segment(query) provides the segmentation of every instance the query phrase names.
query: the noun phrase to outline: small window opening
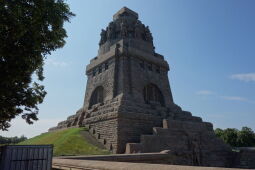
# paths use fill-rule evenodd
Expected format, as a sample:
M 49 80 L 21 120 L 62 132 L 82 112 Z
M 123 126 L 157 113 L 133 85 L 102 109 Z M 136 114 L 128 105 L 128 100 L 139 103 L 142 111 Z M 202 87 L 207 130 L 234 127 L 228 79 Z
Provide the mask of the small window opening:
M 93 72 L 92 76 L 93 74 L 93 78 L 96 74 L 96 70 L 94 68 Z
M 158 66 L 156 66 L 156 72 L 159 73 L 160 73 L 160 67 Z
M 99 73 L 102 73 L 102 67 L 100 65 L 98 68 Z
M 140 67 L 144 69 L 144 61 L 142 59 L 140 62 Z
M 148 67 L 149 71 L 152 71 L 152 64 L 148 64 Z
M 106 62 L 105 65 L 105 69 L 106 71 L 109 67 L 108 62 Z

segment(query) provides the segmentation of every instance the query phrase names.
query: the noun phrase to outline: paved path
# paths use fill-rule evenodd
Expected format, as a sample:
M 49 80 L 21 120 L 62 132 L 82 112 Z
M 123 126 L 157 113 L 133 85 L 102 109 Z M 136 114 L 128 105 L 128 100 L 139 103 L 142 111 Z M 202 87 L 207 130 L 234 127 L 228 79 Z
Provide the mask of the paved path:
M 107 161 L 82 160 L 66 159 L 62 159 L 54 158 L 53 161 L 53 168 L 58 169 L 80 170 L 235 170 L 237 169 L 227 168 L 206 167 L 187 166 L 171 165 L 156 164 L 140 163 L 115 162 Z

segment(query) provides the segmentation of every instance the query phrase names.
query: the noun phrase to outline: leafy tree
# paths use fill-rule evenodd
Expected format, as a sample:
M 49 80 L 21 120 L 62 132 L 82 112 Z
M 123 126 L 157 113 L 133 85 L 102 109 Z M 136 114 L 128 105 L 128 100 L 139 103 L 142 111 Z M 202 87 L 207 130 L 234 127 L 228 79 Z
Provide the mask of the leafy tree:
M 12 137 L 6 137 L 0 136 L 0 145 L 3 144 L 14 144 L 19 143 L 28 139 L 23 135 L 20 137 L 16 137 L 18 136 Z
M 224 130 L 220 129 L 221 128 L 216 128 L 214 131 L 216 135 L 216 136 L 221 138 L 222 135 L 223 137 Z
M 224 130 L 220 129 L 219 128 L 215 129 L 215 134 L 220 138 L 226 143 L 232 146 L 233 147 L 250 147 L 255 146 L 255 133 L 251 130 L 253 129 L 246 127 L 244 127 L 240 130 L 235 129 L 231 128 L 228 128 Z
M 37 120 L 38 108 L 38 104 L 42 103 L 46 93 L 43 86 L 38 83 L 31 78 L 33 74 L 37 74 L 38 81 L 42 81 L 44 79 L 43 74 L 43 65 L 47 55 L 50 55 L 52 51 L 53 51 L 64 46 L 65 42 L 64 38 L 67 37 L 66 31 L 63 27 L 64 22 L 69 22 L 69 20 L 74 14 L 70 10 L 68 5 L 62 0 L 0 0 L 0 81 L 0 130 L 7 130 L 10 126 L 10 121 L 18 115 L 22 115 L 22 118 L 26 120 L 26 122 L 30 124 Z
M 237 139 L 236 141 L 238 134 L 238 130 L 233 128 L 228 128 L 224 130 L 223 136 L 223 140 L 227 143 L 232 146 L 236 146 L 237 144 Z
M 239 131 L 237 139 L 237 145 L 239 146 L 246 147 L 251 146 L 255 146 L 255 135 L 251 128 L 245 127 L 244 127 L 240 130 L 242 131 Z

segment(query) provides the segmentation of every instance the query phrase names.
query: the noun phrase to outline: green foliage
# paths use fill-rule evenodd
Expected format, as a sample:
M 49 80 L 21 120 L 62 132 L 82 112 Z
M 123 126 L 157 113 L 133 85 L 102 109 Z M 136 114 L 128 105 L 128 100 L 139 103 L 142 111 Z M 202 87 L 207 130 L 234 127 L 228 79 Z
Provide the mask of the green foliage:
M 228 128 L 224 130 L 220 129 L 219 128 L 215 129 L 215 132 L 216 136 L 220 137 L 226 143 L 233 147 L 250 147 L 255 146 L 255 133 L 251 130 L 253 129 L 246 127 L 244 127 L 240 130 L 234 129 L 232 128 Z
M 62 130 L 51 132 L 45 133 L 43 134 L 27 140 L 23 142 L 22 142 L 18 144 L 24 145 L 28 145 L 33 144 L 31 145 L 38 144 L 53 144 L 54 146 L 54 150 L 53 152 L 54 156 L 67 155 L 93 155 L 104 154 L 108 154 L 110 153 L 106 150 L 99 149 L 99 148 L 87 142 L 86 138 L 81 135 L 82 130 L 86 130 L 88 129 L 80 128 L 71 128 L 69 129 Z
M 51 54 L 52 51 L 64 46 L 65 42 L 64 38 L 67 37 L 65 29 L 63 27 L 64 22 L 69 22 L 70 17 L 74 16 L 74 14 L 70 12 L 68 5 L 62 0 L 0 0 L 0 16 L 1 20 L 0 25 L 0 102 L 0 130 L 7 130 L 10 126 L 10 121 L 17 116 L 21 114 L 23 119 L 29 124 L 33 123 L 33 120 L 37 120 L 38 109 L 37 105 L 43 102 L 46 92 L 43 86 L 32 80 L 31 75 L 36 74 L 39 81 L 43 81 L 43 65 L 47 55 Z
M 223 134 L 224 132 L 225 131 L 219 128 L 216 128 L 214 131 L 217 137 L 221 137 Z
M 237 139 L 238 135 L 238 131 L 239 130 L 235 129 L 228 128 L 224 130 L 223 140 L 226 141 L 229 145 L 233 146 L 237 146 Z
M 242 131 L 239 131 L 238 135 L 237 142 L 239 146 L 247 147 L 251 146 L 255 146 L 255 133 L 251 130 L 253 129 L 246 127 L 244 127 L 240 130 Z
M 12 137 L 6 137 L 0 136 L 0 145 L 7 144 L 14 144 L 19 143 L 28 139 L 23 135 L 20 137 L 16 137 L 18 136 Z

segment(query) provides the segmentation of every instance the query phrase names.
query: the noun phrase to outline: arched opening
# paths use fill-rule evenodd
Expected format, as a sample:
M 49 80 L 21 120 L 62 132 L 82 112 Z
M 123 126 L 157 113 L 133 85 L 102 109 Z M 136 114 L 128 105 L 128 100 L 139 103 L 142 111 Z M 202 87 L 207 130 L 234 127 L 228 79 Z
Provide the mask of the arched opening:
M 144 95 L 144 99 L 145 103 L 150 104 L 160 104 L 161 106 L 165 106 L 164 99 L 164 98 L 161 91 L 160 90 L 156 85 L 152 84 L 148 84 L 148 85 L 144 87 L 143 93 Z
M 104 98 L 103 94 L 104 90 L 102 86 L 100 86 L 96 88 L 93 92 L 91 96 L 90 101 L 89 108 L 90 108 L 94 105 L 99 103 L 103 103 L 103 96 Z

